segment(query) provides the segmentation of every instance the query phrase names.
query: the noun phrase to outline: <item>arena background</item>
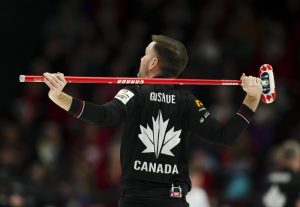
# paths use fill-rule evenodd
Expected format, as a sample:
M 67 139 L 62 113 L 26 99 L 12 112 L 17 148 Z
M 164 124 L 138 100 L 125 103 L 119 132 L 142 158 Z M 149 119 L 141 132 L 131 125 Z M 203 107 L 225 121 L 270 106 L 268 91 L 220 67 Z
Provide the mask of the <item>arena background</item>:
M 259 66 L 267 62 L 273 66 L 276 82 L 277 98 L 274 104 L 268 105 L 261 104 L 253 122 L 232 148 L 226 148 L 206 143 L 194 135 L 191 156 L 193 165 L 200 169 L 197 174 L 201 179 L 199 186 L 207 192 L 212 206 L 255 206 L 255 201 L 258 196 L 263 173 L 272 167 L 276 156 L 275 150 L 284 140 L 291 139 L 300 141 L 299 101 L 300 37 L 300 2 L 296 0 L 277 1 L 245 0 L 209 0 L 205 1 L 187 0 L 134 0 L 130 1 L 112 0 L 47 0 L 39 1 L 35 0 L 19 1 L 1 1 L 0 6 L 1 87 L 0 148 L 0 206 L 76 206 L 111 207 L 116 206 L 119 194 L 119 156 L 118 152 L 120 132 L 119 126 L 100 128 L 86 124 L 72 117 L 54 105 L 47 97 L 47 87 L 42 84 L 22 84 L 17 81 L 20 74 L 34 74 L 39 75 L 46 71 L 53 72 L 62 72 L 68 75 L 103 76 L 135 76 L 145 47 L 150 41 L 150 34 L 162 34 L 171 36 L 184 42 L 187 47 L 190 59 L 188 67 L 181 77 L 187 78 L 236 79 L 244 72 L 248 75 L 257 75 Z M 220 121 L 225 121 L 236 110 L 244 95 L 240 87 L 197 86 L 199 87 L 188 87 Z M 75 84 L 66 86 L 66 91 L 79 98 L 98 103 L 104 103 L 112 98 L 120 87 L 103 85 L 91 85 Z

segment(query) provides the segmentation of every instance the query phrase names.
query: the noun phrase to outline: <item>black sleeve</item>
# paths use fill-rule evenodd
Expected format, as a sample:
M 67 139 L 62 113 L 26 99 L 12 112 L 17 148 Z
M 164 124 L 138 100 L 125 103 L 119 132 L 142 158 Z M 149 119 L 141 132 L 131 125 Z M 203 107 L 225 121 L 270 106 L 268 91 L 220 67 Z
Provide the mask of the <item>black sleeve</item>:
M 108 126 L 118 124 L 124 120 L 128 114 L 130 109 L 134 108 L 135 98 L 135 94 L 131 91 L 125 88 L 120 90 L 116 95 L 114 99 L 102 105 L 95 104 L 73 98 L 73 100 L 69 112 L 71 114 L 77 118 L 87 122 L 103 126 Z
M 242 132 L 249 124 L 251 119 L 254 114 L 254 112 L 246 106 L 242 104 L 236 113 L 227 123 L 223 124 L 216 120 L 203 105 L 202 102 L 194 97 L 190 96 L 188 101 L 189 109 L 189 119 L 190 123 L 191 131 L 197 134 L 206 141 L 218 144 L 225 145 L 232 145 Z

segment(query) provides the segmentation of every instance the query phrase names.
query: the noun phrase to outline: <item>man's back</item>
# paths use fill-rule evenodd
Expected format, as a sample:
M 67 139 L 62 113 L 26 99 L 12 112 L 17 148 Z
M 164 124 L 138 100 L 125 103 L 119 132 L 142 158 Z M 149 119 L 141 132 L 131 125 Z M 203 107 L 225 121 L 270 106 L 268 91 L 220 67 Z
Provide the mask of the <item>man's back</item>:
M 140 181 L 142 187 L 148 188 L 153 186 L 158 187 L 166 187 L 171 188 L 170 183 L 179 183 L 189 188 L 190 182 L 188 175 L 188 155 L 187 151 L 189 130 L 188 106 L 188 94 L 180 90 L 176 90 L 173 86 L 146 86 L 139 86 L 128 87 L 129 90 L 133 92 L 135 97 L 127 103 L 126 112 L 126 119 L 122 122 L 124 123 L 121 153 L 121 162 L 123 171 L 122 178 L 122 184 L 129 186 L 133 184 L 135 187 Z

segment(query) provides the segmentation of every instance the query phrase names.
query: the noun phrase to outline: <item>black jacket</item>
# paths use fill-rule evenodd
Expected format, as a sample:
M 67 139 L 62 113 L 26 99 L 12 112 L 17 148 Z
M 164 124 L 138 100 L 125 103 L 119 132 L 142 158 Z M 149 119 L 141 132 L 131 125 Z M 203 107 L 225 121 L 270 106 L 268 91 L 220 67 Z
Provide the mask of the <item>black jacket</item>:
M 300 172 L 294 172 L 286 167 L 281 169 L 276 169 L 269 172 L 265 175 L 262 185 L 260 188 L 261 190 L 259 198 L 259 203 L 255 206 L 262 207 L 276 206 L 285 207 L 292 207 L 296 206 L 296 202 L 300 199 Z
M 103 105 L 97 105 L 79 100 L 74 98 L 69 112 L 80 119 L 100 125 L 105 126 L 123 123 L 123 132 L 121 144 L 121 159 L 122 175 L 121 182 L 123 186 L 150 188 L 170 186 L 171 182 L 185 184 L 190 189 L 188 154 L 189 137 L 192 132 L 196 133 L 209 142 L 225 145 L 231 145 L 245 128 L 248 124 L 254 113 L 246 106 L 242 105 L 236 114 L 224 126 L 211 116 L 207 109 L 203 106 L 202 102 L 189 93 L 169 85 L 130 85 L 119 91 L 113 100 Z

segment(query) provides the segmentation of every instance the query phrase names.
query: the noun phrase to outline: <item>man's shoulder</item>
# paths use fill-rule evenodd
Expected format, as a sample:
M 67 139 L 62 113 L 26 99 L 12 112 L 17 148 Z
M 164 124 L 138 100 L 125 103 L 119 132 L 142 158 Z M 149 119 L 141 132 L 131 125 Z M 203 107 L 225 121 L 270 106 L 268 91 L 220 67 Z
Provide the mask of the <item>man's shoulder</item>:
M 159 91 L 167 91 L 173 93 L 175 93 L 181 96 L 184 96 L 190 99 L 195 99 L 195 96 L 189 91 L 185 89 L 183 89 L 179 87 L 174 87 L 167 85 L 129 85 L 123 88 L 130 91 L 136 95 L 138 95 L 152 92 Z
M 136 95 L 138 95 L 141 91 L 140 86 L 138 85 L 128 85 L 126 86 L 120 90 L 122 91 L 123 90 L 127 90 L 135 94 Z

